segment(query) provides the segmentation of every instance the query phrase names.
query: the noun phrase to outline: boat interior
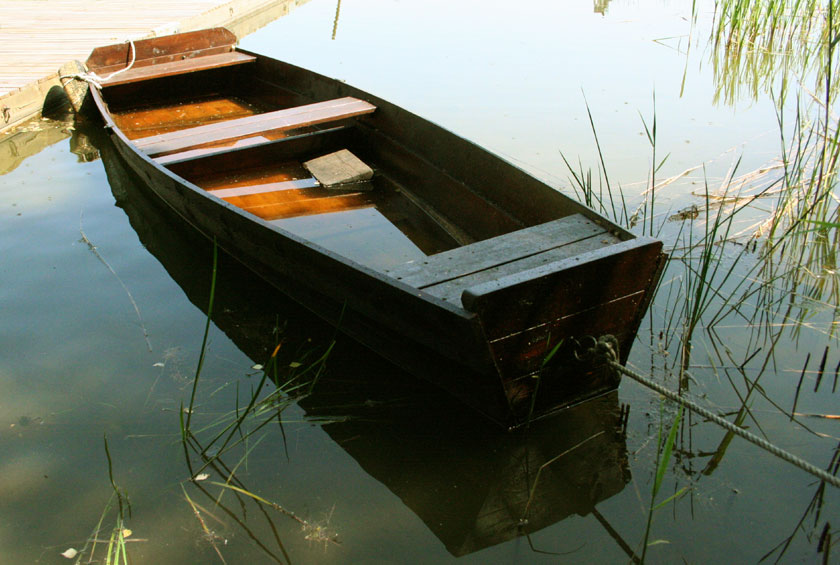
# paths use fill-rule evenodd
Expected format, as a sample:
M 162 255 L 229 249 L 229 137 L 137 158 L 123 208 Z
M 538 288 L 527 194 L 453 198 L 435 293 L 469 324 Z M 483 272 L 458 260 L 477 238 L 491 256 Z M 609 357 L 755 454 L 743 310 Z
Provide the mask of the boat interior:
M 232 52 L 135 67 L 104 78 L 102 94 L 117 127 L 148 157 L 200 188 L 256 216 L 341 255 L 457 305 L 465 288 L 620 242 L 628 236 L 558 200 L 531 217 L 494 202 L 481 188 L 452 176 L 379 127 L 377 106 L 351 96 L 315 101 L 260 77 L 253 55 Z M 308 161 L 347 150 L 373 172 L 370 178 L 356 178 L 351 174 L 328 186 L 308 169 Z

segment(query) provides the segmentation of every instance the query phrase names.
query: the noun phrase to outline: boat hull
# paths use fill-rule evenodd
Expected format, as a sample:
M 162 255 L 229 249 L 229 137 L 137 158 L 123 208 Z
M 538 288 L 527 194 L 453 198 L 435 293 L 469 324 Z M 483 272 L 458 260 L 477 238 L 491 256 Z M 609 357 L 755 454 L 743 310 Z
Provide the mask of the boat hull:
M 320 129 L 278 139 L 258 138 L 258 146 L 209 147 L 209 155 L 179 159 L 179 153 L 152 155 L 124 132 L 114 112 L 115 100 L 143 96 L 143 86 L 131 82 L 91 94 L 122 157 L 155 194 L 187 222 L 270 283 L 383 357 L 429 380 L 502 425 L 512 426 L 617 388 L 618 378 L 603 365 L 581 360 L 579 354 L 590 338 L 614 335 L 622 364 L 626 359 L 664 265 L 661 241 L 636 237 L 493 154 L 401 108 L 338 81 L 258 54 L 240 51 L 254 62 L 249 76 L 254 88 L 283 88 L 302 101 L 354 98 L 375 106 L 376 111 L 344 121 L 332 130 Z M 218 197 L 195 183 L 205 169 L 224 170 L 249 159 L 271 161 L 279 156 L 309 154 L 335 144 L 349 146 L 367 161 L 387 170 L 381 176 L 407 198 L 427 204 L 431 219 L 449 230 L 459 244 L 452 250 L 392 268 L 377 268 L 355 261 Z M 572 237 L 568 246 L 537 253 L 517 234 L 538 234 L 562 219 L 579 218 L 579 223 L 603 235 Z M 451 296 L 448 266 L 432 273 L 431 266 L 450 258 L 458 265 L 496 259 L 493 268 L 475 267 L 451 278 L 460 284 Z M 188 88 L 178 75 L 166 77 L 174 93 Z M 471 217 L 463 229 L 453 225 L 458 210 Z M 514 260 L 500 260 L 496 255 L 515 251 L 526 243 Z M 511 271 L 509 264 L 523 265 Z

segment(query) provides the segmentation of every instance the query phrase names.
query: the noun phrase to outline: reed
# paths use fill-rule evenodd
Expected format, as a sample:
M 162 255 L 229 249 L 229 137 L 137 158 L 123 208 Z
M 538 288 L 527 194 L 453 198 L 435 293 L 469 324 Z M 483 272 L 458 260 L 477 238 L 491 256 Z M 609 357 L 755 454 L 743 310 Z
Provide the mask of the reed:
M 729 0 L 715 3 L 714 23 L 710 40 L 713 65 L 718 88 L 716 97 L 733 103 L 746 89 L 751 97 L 756 98 L 763 92 L 770 91 L 779 86 L 786 87 L 793 77 L 812 75 L 820 82 L 828 75 L 837 75 L 838 62 L 832 55 L 837 43 L 836 17 L 840 3 L 836 0 L 798 0 L 794 2 L 776 2 L 744 0 Z M 831 84 L 830 90 L 831 99 L 837 95 L 837 84 Z
M 338 534 L 331 530 L 329 526 L 331 515 L 327 518 L 326 524 L 320 524 L 306 520 L 275 502 L 269 500 L 245 489 L 228 483 L 213 483 L 214 485 L 237 492 L 273 509 L 283 515 L 295 521 L 300 525 L 306 540 L 324 544 L 339 544 Z
M 85 564 L 100 561 L 108 565 L 128 564 L 128 554 L 126 548 L 127 538 L 131 535 L 131 531 L 126 527 L 126 515 L 131 516 L 131 506 L 127 493 L 116 484 L 113 471 L 113 464 L 106 435 L 104 439 L 104 449 L 107 462 L 108 476 L 112 492 L 95 526 L 82 549 L 74 554 L 76 565 L 80 565 L 86 557 Z M 106 537 L 102 539 L 103 525 L 113 512 L 114 523 Z M 105 556 L 100 560 L 95 560 L 97 547 L 105 544 Z
M 657 453 L 656 468 L 648 507 L 645 531 L 641 550 L 640 561 L 644 564 L 648 548 L 662 542 L 661 540 L 649 541 L 654 512 L 685 494 L 689 490 L 687 486 L 680 489 L 657 504 L 656 499 L 661 487 L 670 462 L 681 420 L 683 409 L 681 405 L 666 438 L 663 438 L 663 405 L 660 403 L 660 422 L 657 439 Z
M 306 540 L 328 543 L 337 542 L 325 526 L 304 520 L 292 512 L 250 491 L 239 477 L 248 467 L 249 458 L 263 443 L 269 433 L 267 426 L 277 423 L 285 441 L 282 413 L 296 401 L 309 394 L 326 370 L 328 360 L 336 342 L 334 338 L 323 346 L 285 353 L 285 341 L 278 328 L 275 334 L 276 345 L 264 364 L 255 366 L 259 378 L 246 395 L 241 396 L 238 381 L 235 396 L 235 405 L 225 413 L 208 420 L 199 410 L 201 394 L 199 385 L 205 360 L 215 297 L 218 262 L 218 249 L 214 242 L 213 264 L 207 312 L 200 352 L 187 406 L 182 406 L 179 416 L 180 435 L 190 479 L 182 484 L 185 499 L 201 528 L 202 536 L 211 546 L 221 562 L 225 562 L 221 540 L 209 526 L 204 516 L 211 515 L 188 494 L 185 484 L 189 484 L 211 500 L 214 508 L 220 508 L 263 550 L 268 558 L 279 563 L 290 561 L 276 528 L 265 508 L 273 508 L 302 524 Z M 280 553 L 260 540 L 248 524 L 244 502 L 248 500 L 256 501 L 273 534 Z M 224 483 L 207 483 L 221 488 L 212 494 L 201 484 L 210 472 L 223 477 Z M 237 499 L 236 510 L 227 507 L 223 501 L 224 493 L 233 493 Z M 237 458 L 232 466 L 225 462 L 232 457 Z M 287 360 L 290 354 L 295 361 Z
M 189 431 L 193 412 L 195 404 L 196 393 L 206 354 L 209 331 L 212 318 L 215 295 L 218 264 L 218 245 L 214 238 L 213 245 L 213 259 L 210 286 L 210 291 L 204 329 L 199 356 L 192 387 L 185 425 L 186 430 Z

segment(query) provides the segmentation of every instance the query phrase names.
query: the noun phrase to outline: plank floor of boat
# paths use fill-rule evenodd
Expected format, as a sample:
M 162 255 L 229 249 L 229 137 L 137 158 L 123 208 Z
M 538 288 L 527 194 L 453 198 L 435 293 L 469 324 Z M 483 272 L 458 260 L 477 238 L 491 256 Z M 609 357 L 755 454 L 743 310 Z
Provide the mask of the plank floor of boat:
M 116 124 L 130 139 L 138 139 L 229 120 L 246 117 L 262 113 L 262 109 L 242 99 L 221 95 L 216 95 L 186 102 L 181 101 L 144 108 L 138 108 L 111 114 Z

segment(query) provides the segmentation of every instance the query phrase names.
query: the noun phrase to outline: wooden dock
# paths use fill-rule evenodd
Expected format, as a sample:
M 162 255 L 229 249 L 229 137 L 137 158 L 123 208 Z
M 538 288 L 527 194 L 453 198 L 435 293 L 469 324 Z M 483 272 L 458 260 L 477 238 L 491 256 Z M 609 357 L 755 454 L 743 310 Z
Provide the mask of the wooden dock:
M 283 15 L 306 0 L 48 0 L 0 0 L 0 120 L 0 132 L 11 128 L 39 114 L 57 92 L 54 88 L 60 87 L 57 72 L 61 64 L 74 59 L 84 61 L 95 46 L 216 26 L 228 27 L 240 38 Z

